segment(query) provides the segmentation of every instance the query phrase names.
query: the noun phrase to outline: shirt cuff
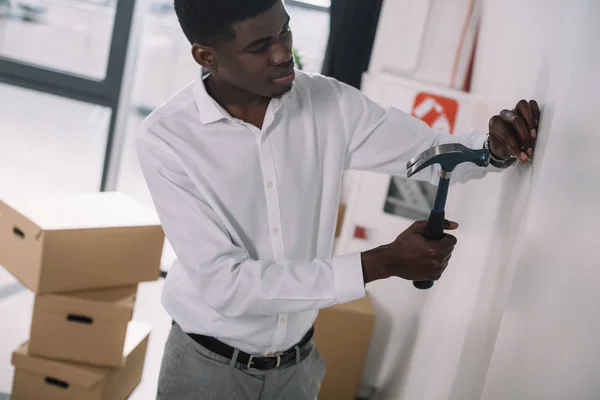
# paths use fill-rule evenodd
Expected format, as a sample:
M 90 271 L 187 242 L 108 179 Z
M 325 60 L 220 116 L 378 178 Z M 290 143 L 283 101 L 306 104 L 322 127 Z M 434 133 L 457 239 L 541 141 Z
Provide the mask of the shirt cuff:
M 333 266 L 334 282 L 338 303 L 344 303 L 362 298 L 366 295 L 365 285 L 363 277 L 361 253 L 352 253 L 350 254 L 337 256 L 333 258 Z
M 504 163 L 504 165 L 498 166 L 494 165 L 494 161 L 491 161 L 487 169 L 494 172 L 501 171 L 515 164 L 516 159 L 513 159 Z M 475 139 L 473 147 L 475 149 L 480 149 L 484 147 L 484 144 L 488 137 L 488 134 L 484 132 L 478 132 L 480 135 Z

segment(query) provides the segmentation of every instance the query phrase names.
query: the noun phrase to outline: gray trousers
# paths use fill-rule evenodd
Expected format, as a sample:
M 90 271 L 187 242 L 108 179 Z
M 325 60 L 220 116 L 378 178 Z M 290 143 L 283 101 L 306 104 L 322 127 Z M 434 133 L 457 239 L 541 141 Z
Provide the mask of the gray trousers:
M 308 400 L 316 400 L 325 372 L 325 361 L 317 350 L 312 340 L 304 346 L 303 356 L 297 349 L 296 361 L 267 371 L 254 370 L 212 352 L 197 343 L 181 330 L 180 326 L 174 323 L 168 337 L 162 361 L 158 385 L 157 400 Z

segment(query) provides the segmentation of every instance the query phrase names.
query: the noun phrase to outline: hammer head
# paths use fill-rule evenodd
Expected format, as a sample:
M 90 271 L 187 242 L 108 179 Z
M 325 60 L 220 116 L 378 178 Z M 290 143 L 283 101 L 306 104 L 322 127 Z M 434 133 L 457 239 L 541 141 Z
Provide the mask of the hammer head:
M 407 167 L 409 177 L 429 166 L 436 164 L 440 164 L 443 171 L 448 172 L 452 172 L 457 165 L 466 162 L 472 162 L 479 166 L 484 167 L 488 165 L 490 160 L 490 153 L 488 149 L 473 150 L 461 144 L 455 143 L 450 144 L 444 144 L 433 147 L 423 152 L 419 155 L 408 162 Z

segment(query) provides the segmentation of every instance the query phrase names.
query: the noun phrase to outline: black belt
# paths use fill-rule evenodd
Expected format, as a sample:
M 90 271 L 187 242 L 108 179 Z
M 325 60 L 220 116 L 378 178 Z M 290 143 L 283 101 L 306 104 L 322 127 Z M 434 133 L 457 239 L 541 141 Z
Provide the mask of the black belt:
M 297 344 L 284 352 L 277 355 L 269 356 L 253 356 L 240 350 L 236 362 L 240 363 L 249 369 L 266 370 L 272 369 L 286 364 L 296 359 L 296 352 L 295 348 L 299 346 L 301 355 L 309 349 L 302 349 L 312 339 L 314 332 L 314 327 L 312 327 Z M 217 354 L 230 360 L 232 359 L 235 349 L 213 337 L 196 334 L 192 334 L 188 333 L 188 336 L 203 347 Z

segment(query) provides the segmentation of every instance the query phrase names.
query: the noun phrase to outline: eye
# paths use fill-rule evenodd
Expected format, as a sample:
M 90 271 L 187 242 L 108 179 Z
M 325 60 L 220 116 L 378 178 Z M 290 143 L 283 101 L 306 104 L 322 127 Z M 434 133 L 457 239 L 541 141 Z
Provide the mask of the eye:
M 253 48 L 249 50 L 250 53 L 257 54 L 265 52 L 268 48 L 268 43 L 263 43 L 263 44 L 257 47 Z

